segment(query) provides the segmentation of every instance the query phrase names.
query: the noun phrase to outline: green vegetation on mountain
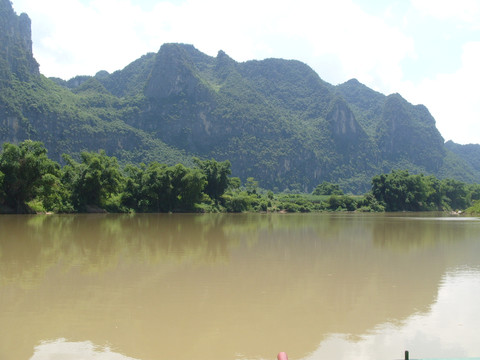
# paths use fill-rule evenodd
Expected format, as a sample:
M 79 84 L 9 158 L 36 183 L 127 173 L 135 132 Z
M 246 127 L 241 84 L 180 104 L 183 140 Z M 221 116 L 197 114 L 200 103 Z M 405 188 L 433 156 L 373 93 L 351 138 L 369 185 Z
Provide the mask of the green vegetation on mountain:
M 46 78 L 40 74 L 31 49 L 30 22 L 26 14 L 16 16 L 9 0 L 0 0 L 0 143 L 17 144 L 25 140 L 42 141 L 52 160 L 74 168 L 83 161 L 81 153 L 97 153 L 103 148 L 105 156 L 116 158 L 120 167 L 132 163 L 131 172 L 156 171 L 160 169 L 143 169 L 141 164 L 164 164 L 168 169 L 181 163 L 186 168 L 193 168 L 198 160 L 216 159 L 220 164 L 229 161 L 231 174 L 245 184 L 249 178 L 254 178 L 262 188 L 280 192 L 311 192 L 319 184 L 326 182 L 339 185 L 343 191 L 359 194 L 369 191 L 372 176 L 398 169 L 405 169 L 412 173 L 473 183 L 480 181 L 479 150 L 456 144 L 446 143 L 436 128 L 434 119 L 423 105 L 411 105 L 397 93 L 387 96 L 374 91 L 354 80 L 336 86 L 326 83 L 307 65 L 295 60 L 270 59 L 238 63 L 221 50 L 215 58 L 204 54 L 191 45 L 179 44 L 164 44 L 157 53 L 146 54 L 122 69 L 111 73 L 100 71 L 94 76 L 78 76 L 68 80 Z M 206 192 L 214 204 L 220 200 L 211 188 Z
M 463 145 L 457 144 L 451 141 L 447 141 L 445 144 L 446 148 L 458 157 L 464 161 L 459 166 L 466 166 L 477 172 L 480 171 L 480 144 L 471 144 Z

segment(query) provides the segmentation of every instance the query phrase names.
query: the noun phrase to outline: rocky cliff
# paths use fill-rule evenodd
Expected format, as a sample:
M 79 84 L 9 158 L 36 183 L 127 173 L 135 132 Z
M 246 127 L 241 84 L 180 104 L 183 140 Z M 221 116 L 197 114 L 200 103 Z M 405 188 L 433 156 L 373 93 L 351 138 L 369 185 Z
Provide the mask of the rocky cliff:
M 23 13 L 17 17 L 9 0 L 0 0 L 0 42 L 2 46 L 0 48 L 0 76 L 5 79 L 11 73 L 15 74 L 20 80 L 27 80 L 30 75 L 39 75 L 39 66 L 33 56 L 31 34 L 31 21 L 27 14 Z

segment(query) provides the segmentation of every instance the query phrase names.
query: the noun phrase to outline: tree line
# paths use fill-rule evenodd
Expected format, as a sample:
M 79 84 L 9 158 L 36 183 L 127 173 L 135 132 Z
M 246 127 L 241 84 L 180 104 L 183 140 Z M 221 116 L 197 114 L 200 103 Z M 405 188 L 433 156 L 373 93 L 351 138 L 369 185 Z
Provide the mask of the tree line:
M 120 166 L 116 158 L 107 156 L 105 151 L 80 153 L 77 159 L 63 154 L 64 166 L 48 158 L 46 149 L 41 142 L 27 140 L 17 144 L 5 143 L 0 154 L 0 212 L 28 213 L 39 212 L 73 213 L 78 212 L 220 212 L 265 211 L 299 212 L 320 211 L 405 211 L 464 210 L 480 198 L 480 185 L 465 183 L 450 179 L 439 180 L 433 176 L 413 175 L 402 169 L 373 177 L 371 191 L 361 196 L 345 195 L 338 185 L 324 182 L 316 187 L 312 194 L 278 194 L 262 189 L 254 178 L 248 178 L 243 186 L 239 178 L 231 176 L 231 165 L 228 160 L 224 161 L 193 159 L 194 166 L 188 167 L 181 164 L 170 166 L 156 162 L 145 164 Z
M 450 210 L 464 210 L 472 206 L 480 197 L 480 184 L 469 184 L 453 179 L 444 179 L 440 180 L 431 175 L 427 176 L 422 174 L 413 175 L 405 170 L 397 170 L 387 174 L 377 175 L 372 180 L 372 192 L 375 198 L 384 205 L 386 211 L 427 211 Z

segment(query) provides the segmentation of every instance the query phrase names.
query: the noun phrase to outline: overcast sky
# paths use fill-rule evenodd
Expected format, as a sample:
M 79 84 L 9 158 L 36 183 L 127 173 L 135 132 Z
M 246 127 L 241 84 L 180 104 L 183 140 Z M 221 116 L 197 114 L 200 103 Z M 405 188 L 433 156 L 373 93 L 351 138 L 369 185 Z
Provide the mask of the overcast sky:
M 336 85 L 353 78 L 386 95 L 398 92 L 412 104 L 425 104 L 437 121 L 437 126 L 445 140 L 452 140 L 458 143 L 480 143 L 480 4 L 480 0 L 245 0 L 238 1 L 218 0 L 11 0 L 16 13 L 26 12 L 32 20 L 33 51 L 43 74 L 68 79 L 76 75 L 93 75 L 100 70 L 114 71 L 121 69 L 144 54 L 157 51 L 164 42 L 179 42 L 193 44 L 197 49 L 214 57 L 220 49 L 237 61 L 274 57 L 299 60 L 311 66 L 324 80 Z

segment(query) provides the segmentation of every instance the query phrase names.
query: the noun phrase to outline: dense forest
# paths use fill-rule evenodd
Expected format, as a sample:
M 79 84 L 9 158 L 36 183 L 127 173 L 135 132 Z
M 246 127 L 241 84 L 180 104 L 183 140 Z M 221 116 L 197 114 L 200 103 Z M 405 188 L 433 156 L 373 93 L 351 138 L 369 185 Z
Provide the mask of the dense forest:
M 450 178 L 469 183 L 480 183 L 480 145 L 458 145 L 444 140 L 426 106 L 409 104 L 400 94 L 383 95 L 353 79 L 336 86 L 327 83 L 307 65 L 295 60 L 271 59 L 239 63 L 220 50 L 215 58 L 204 54 L 191 45 L 179 44 L 163 44 L 157 53 L 146 54 L 120 70 L 110 73 L 101 70 L 94 76 L 78 76 L 68 80 L 43 77 L 32 51 L 30 20 L 26 14 L 16 15 L 9 0 L 0 0 L 0 142 L 16 144 L 27 139 L 43 142 L 52 160 L 67 166 L 65 154 L 105 151 L 106 155 L 116 158 L 120 165 L 160 163 L 169 167 L 179 163 L 189 168 L 195 167 L 195 159 L 230 161 L 232 175 L 244 182 L 253 177 L 265 188 L 275 192 L 312 192 L 316 186 L 324 181 L 340 185 L 347 192 L 362 194 L 369 190 L 372 176 L 403 168 L 413 174 L 433 175 L 440 179 Z
M 4 144 L 0 157 L 0 212 L 19 213 L 48 212 L 66 213 L 81 212 L 230 212 L 257 211 L 268 212 L 353 211 L 399 211 L 464 210 L 480 198 L 480 185 L 467 184 L 453 179 L 438 180 L 435 176 L 411 175 L 406 169 L 376 176 L 371 181 L 371 191 L 361 196 L 345 195 L 339 185 L 326 182 L 317 185 L 312 194 L 297 194 L 275 193 L 262 189 L 254 178 L 248 178 L 243 185 L 238 177 L 231 177 L 231 165 L 229 161 L 203 160 L 196 158 L 192 167 L 179 164 L 171 166 L 154 162 L 147 164 L 120 166 L 116 158 L 108 156 L 105 152 L 81 152 L 78 162 L 69 155 L 64 155 L 64 166 L 48 158 L 46 149 L 42 143 L 28 140 L 17 145 L 8 143 Z

